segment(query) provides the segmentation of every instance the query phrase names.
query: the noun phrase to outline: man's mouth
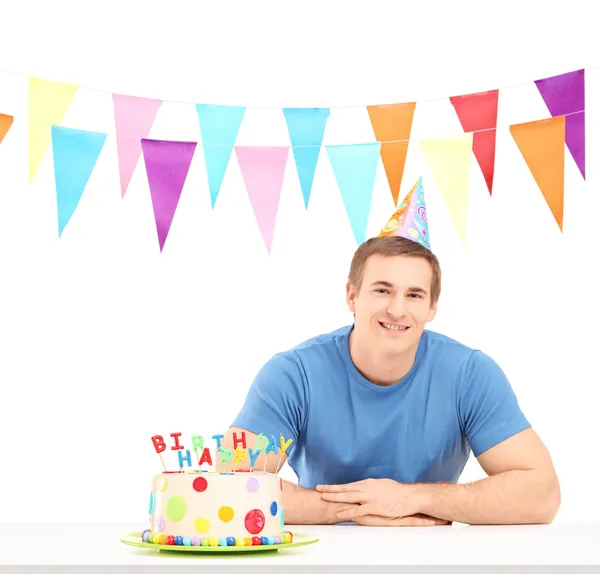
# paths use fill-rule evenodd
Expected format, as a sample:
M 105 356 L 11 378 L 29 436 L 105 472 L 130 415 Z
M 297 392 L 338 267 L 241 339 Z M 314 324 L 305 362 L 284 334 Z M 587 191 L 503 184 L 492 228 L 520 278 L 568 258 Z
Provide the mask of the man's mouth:
M 404 326 L 393 324 L 388 323 L 380 322 L 380 325 L 384 328 L 391 331 L 399 332 L 408 330 L 409 326 Z

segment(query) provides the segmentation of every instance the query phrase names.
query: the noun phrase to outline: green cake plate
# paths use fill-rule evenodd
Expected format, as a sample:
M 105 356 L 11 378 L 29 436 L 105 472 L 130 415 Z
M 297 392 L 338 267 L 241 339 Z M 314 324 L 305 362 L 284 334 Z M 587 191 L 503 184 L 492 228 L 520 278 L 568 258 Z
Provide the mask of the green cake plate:
M 316 543 L 319 539 L 304 533 L 293 533 L 293 542 L 274 545 L 238 546 L 194 546 L 172 545 L 164 545 L 145 542 L 143 541 L 141 532 L 135 532 L 121 537 L 120 541 L 126 545 L 152 550 L 175 552 L 210 553 L 228 553 L 277 551 L 281 549 L 294 548 Z

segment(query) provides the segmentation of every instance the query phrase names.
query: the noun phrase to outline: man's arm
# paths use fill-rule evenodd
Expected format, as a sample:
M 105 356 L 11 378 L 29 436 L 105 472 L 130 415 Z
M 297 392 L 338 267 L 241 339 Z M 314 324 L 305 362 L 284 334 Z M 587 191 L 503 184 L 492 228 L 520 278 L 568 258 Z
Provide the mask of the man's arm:
M 490 477 L 468 484 L 432 484 L 428 483 L 406 484 L 387 479 L 371 479 L 343 485 L 318 485 L 317 490 L 325 501 L 355 503 L 359 506 L 338 512 L 338 519 L 353 520 L 372 515 L 390 518 L 390 525 L 403 517 L 422 513 L 446 521 L 473 524 L 545 524 L 553 521 L 560 504 L 560 488 L 550 457 L 545 447 L 532 429 L 527 429 L 482 453 L 478 459 Z
M 534 430 L 529 428 L 509 438 L 480 455 L 477 459 L 489 477 L 481 480 L 465 484 L 429 484 L 416 486 L 417 495 L 421 501 L 420 511 L 443 519 L 472 524 L 519 524 L 538 523 L 543 524 L 552 522 L 560 506 L 561 498 L 559 482 L 548 451 Z
M 285 510 L 285 521 L 289 524 L 334 524 L 344 521 L 338 518 L 337 513 L 355 506 L 355 504 L 329 502 L 322 499 L 320 494 L 314 490 L 304 488 L 287 481 L 283 481 L 283 502 Z M 256 453 L 258 435 L 247 430 L 232 426 L 221 441 L 221 447 L 231 449 L 235 454 L 234 438 L 239 441 L 244 435 L 247 447 L 252 448 Z M 276 454 L 272 452 L 265 456 L 263 451 L 256 459 L 253 470 L 274 473 L 283 466 L 287 459 L 286 453 Z M 250 457 L 234 464 L 235 456 L 222 466 L 219 455 L 217 455 L 216 467 L 218 471 L 250 470 Z

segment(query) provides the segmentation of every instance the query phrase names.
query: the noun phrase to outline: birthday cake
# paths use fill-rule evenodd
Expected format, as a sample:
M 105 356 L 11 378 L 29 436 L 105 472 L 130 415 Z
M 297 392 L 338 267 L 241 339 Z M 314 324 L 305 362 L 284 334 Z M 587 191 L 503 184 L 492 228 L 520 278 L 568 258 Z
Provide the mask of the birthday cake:
M 164 545 L 202 546 L 239 546 L 278 545 L 292 542 L 293 535 L 284 529 L 284 507 L 282 501 L 283 481 L 275 474 L 254 469 L 254 465 L 243 470 L 221 471 L 202 469 L 183 469 L 183 464 L 187 461 L 191 462 L 192 453 L 188 450 L 179 455 L 180 470 L 174 471 L 165 471 L 153 477 L 150 495 L 150 528 L 142 532 L 143 542 Z M 198 466 L 212 466 L 212 457 L 209 448 L 200 445 L 202 454 L 198 456 Z M 222 461 L 231 460 L 233 453 L 219 446 L 216 450 Z M 158 454 L 166 449 L 163 440 L 158 441 L 152 437 Z M 235 449 L 235 460 L 242 460 L 242 449 Z M 251 460 L 255 463 L 259 450 L 248 449 L 253 456 Z M 176 447 L 179 452 L 183 450 L 176 435 Z M 193 444 L 195 452 L 199 444 Z M 161 448 L 156 447 L 162 442 Z

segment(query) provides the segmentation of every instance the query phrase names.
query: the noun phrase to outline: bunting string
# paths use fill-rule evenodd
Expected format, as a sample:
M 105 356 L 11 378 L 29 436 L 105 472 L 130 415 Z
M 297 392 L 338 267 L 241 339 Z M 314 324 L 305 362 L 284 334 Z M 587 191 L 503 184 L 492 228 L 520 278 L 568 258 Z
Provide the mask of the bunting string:
M 312 106 L 299 109 L 326 108 L 338 110 L 366 108 L 367 104 L 353 104 L 351 105 L 328 105 Z M 231 106 L 242 105 L 247 109 L 264 110 L 277 110 L 287 107 L 282 105 L 276 106 L 233 104 Z M 87 92 L 107 95 L 111 95 L 116 92 L 94 88 L 81 84 L 77 84 L 79 89 Z M 446 100 L 454 96 L 445 95 L 428 98 L 419 98 L 417 103 L 422 104 L 440 102 Z M 32 77 L 32 75 L 9 69 L 0 68 L 0 74 L 4 74 L 26 79 Z M 531 85 L 532 81 L 530 80 L 502 86 L 501 89 L 505 91 L 522 88 Z M 188 100 L 166 99 L 156 97 L 166 104 L 195 105 L 196 101 Z M 586 73 L 595 72 L 600 71 L 600 64 L 585 68 Z M 390 105 L 394 105 L 398 102 L 386 102 L 388 103 L 374 104 L 383 106 Z M 496 90 L 497 88 L 483 89 L 478 91 L 481 93 Z M 71 83 L 66 80 L 53 80 L 62 83 Z M 222 105 L 220 104 L 208 104 L 211 105 Z

